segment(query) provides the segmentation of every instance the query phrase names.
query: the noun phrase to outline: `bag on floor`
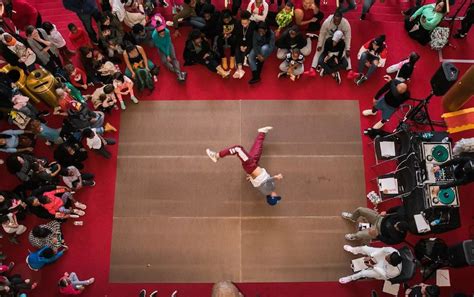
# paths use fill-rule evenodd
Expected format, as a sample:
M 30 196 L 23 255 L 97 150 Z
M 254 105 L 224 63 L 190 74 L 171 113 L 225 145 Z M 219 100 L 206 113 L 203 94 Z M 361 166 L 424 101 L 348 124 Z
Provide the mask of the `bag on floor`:
M 434 50 L 440 50 L 445 46 L 448 44 L 449 40 L 450 29 L 446 27 L 437 27 L 431 32 L 431 36 L 430 47 Z
M 150 90 L 154 90 L 154 83 L 152 75 L 150 72 L 143 68 L 139 68 L 135 70 L 136 75 L 135 82 L 137 85 L 138 90 L 141 91 L 146 88 Z

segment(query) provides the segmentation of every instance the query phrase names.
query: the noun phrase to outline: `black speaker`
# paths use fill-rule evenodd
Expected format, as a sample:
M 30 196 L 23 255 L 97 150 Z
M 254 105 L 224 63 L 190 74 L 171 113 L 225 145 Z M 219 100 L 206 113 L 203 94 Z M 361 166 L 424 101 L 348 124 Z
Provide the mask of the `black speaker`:
M 452 63 L 443 62 L 439 68 L 433 76 L 430 81 L 431 85 L 434 95 L 439 96 L 444 95 L 457 80 L 459 71 Z

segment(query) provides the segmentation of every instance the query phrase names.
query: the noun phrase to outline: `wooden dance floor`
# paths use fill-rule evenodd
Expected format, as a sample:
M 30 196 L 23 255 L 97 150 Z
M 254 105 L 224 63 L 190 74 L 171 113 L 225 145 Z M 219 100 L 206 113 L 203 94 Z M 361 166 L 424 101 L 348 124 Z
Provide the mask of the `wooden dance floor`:
M 153 283 L 194 282 L 212 283 L 221 280 L 231 280 L 237 282 L 279 282 L 334 281 L 350 272 L 350 255 L 343 250 L 345 232 L 353 232 L 355 227 L 340 218 L 340 212 L 365 204 L 365 187 L 358 101 L 142 101 L 123 112 L 121 118 L 110 276 L 110 282 L 149 282 Z M 240 144 L 249 149 L 257 132 L 257 128 L 268 125 L 275 127 L 267 136 L 260 165 L 271 174 L 283 173 L 284 179 L 276 185 L 283 199 L 276 207 L 269 206 L 262 195 L 248 183 L 236 157 L 229 157 L 214 163 L 204 154 L 207 147 L 217 150 L 231 145 Z

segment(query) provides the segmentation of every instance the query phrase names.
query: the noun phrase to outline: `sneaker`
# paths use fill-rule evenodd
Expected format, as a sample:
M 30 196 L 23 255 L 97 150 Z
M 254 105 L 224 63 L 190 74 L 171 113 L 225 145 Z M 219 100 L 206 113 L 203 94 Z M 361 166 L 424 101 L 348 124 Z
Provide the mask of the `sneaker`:
M 95 282 L 95 278 L 91 278 L 87 280 L 87 284 L 90 285 L 94 283 Z
M 49 141 L 46 141 L 45 144 L 46 146 L 50 146 L 53 144 Z
M 310 77 L 314 77 L 316 76 L 316 72 L 314 68 L 312 67 L 311 66 L 310 70 L 304 72 L 304 74 Z
M 318 73 L 319 71 L 319 74 L 322 78 L 324 75 L 324 69 L 321 67 L 320 66 Z
M 362 13 L 360 17 L 360 20 L 365 20 L 366 18 L 366 14 Z
M 340 73 L 338 72 L 335 73 L 335 78 L 336 82 L 340 85 L 342 81 L 341 78 Z
M 279 72 L 277 76 L 279 78 L 286 76 L 287 76 L 287 73 L 285 72 Z
M 361 76 L 358 80 L 357 78 L 356 84 L 359 86 L 367 80 L 367 77 L 365 75 L 361 75 Z
M 178 292 L 176 289 L 171 295 L 170 297 L 176 297 Z
M 133 103 L 138 104 L 138 100 L 137 97 L 133 96 L 131 96 L 131 99 Z
M 466 34 L 456 33 L 453 37 L 456 39 L 462 39 L 466 37 Z
M 171 21 L 167 21 L 165 22 L 166 26 L 171 27 L 172 27 L 174 23 Z
M 120 103 L 120 105 L 122 110 L 125 110 L 126 108 L 125 104 L 122 100 Z
M 345 234 L 345 236 L 344 236 L 346 240 L 350 241 L 354 241 L 358 239 L 357 238 L 354 234 Z
M 150 297 L 156 297 L 158 293 L 158 291 L 156 290 L 152 292 L 149 296 Z
M 79 218 L 79 215 L 74 214 L 70 214 L 69 217 L 75 219 Z
M 82 210 L 84 210 L 88 207 L 86 205 L 79 202 L 75 202 L 74 205 L 76 207 Z
M 94 180 L 91 185 L 90 186 L 90 187 L 94 187 L 96 184 L 96 182 Z
M 372 112 L 374 111 L 371 109 L 366 109 L 368 110 L 363 110 L 362 113 L 364 116 L 371 116 L 376 115 L 376 112 Z
M 343 248 L 345 251 L 353 253 L 352 252 L 352 246 L 348 245 L 344 245 Z
M 158 79 L 156 75 L 155 76 L 154 74 L 153 79 L 155 83 L 158 82 Z
M 146 297 L 147 292 L 145 291 L 147 290 L 143 289 L 139 292 L 139 297 Z
M 342 218 L 349 220 L 353 222 L 355 222 L 352 218 L 352 214 L 348 212 L 342 212 L 341 215 Z
M 352 281 L 352 278 L 349 276 L 345 277 L 343 277 L 339 279 L 339 283 L 344 284 L 348 283 Z
M 314 39 L 320 38 L 319 37 L 319 35 L 314 33 L 306 33 L 306 36 L 313 40 Z
M 206 152 L 208 156 L 212 161 L 216 163 L 218 160 L 218 154 L 215 152 L 209 149 L 206 149 Z
M 73 213 L 79 216 L 84 216 L 85 214 L 86 213 L 82 210 L 78 209 L 73 209 Z
M 259 128 L 257 131 L 260 133 L 267 133 L 274 128 L 270 126 L 266 126 L 266 127 Z

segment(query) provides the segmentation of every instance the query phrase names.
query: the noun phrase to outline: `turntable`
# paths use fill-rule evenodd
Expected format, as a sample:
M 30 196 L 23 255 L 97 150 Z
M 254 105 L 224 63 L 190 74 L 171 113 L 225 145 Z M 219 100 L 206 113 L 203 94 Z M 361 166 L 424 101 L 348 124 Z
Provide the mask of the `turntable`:
M 459 207 L 459 201 L 458 197 L 457 188 L 455 187 L 444 189 L 440 189 L 436 195 L 433 190 L 436 185 L 427 185 L 425 188 L 426 193 L 425 197 L 428 197 L 426 203 L 427 208 L 431 207 L 446 206 L 455 207 Z
M 451 159 L 452 157 L 451 143 L 431 142 L 429 143 L 422 143 L 422 151 L 426 166 L 426 183 L 433 183 L 453 180 L 452 173 L 445 170 L 442 170 L 435 175 L 433 172 L 433 167 L 443 163 Z

